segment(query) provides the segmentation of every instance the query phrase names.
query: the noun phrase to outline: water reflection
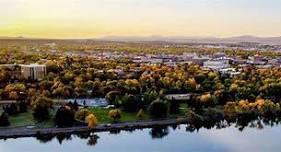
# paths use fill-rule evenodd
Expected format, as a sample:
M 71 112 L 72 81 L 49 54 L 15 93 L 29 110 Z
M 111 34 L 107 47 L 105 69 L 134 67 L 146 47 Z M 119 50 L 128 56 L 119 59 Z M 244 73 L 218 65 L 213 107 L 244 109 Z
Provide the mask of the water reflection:
M 149 135 L 150 135 L 152 139 L 160 139 L 164 138 L 169 135 L 170 130 L 175 130 L 173 131 L 180 130 L 184 126 L 186 132 L 190 132 L 191 133 L 200 131 L 200 129 L 205 129 L 209 130 L 214 129 L 218 130 L 221 129 L 231 127 L 231 126 L 237 129 L 241 132 L 246 128 L 255 128 L 258 130 L 262 130 L 266 126 L 274 127 L 279 125 L 279 121 L 274 120 L 262 119 L 256 119 L 258 120 L 244 121 L 238 121 L 235 123 L 230 123 L 226 121 L 222 121 L 214 122 L 213 121 L 202 123 L 199 125 L 198 123 L 181 125 L 159 126 L 154 127 L 149 129 Z M 54 139 L 57 139 L 58 143 L 61 144 L 65 141 L 72 140 L 73 136 L 77 137 L 84 140 L 88 140 L 87 145 L 92 146 L 96 145 L 100 137 L 96 133 L 90 132 L 79 132 L 81 133 L 77 133 L 69 134 L 64 133 L 53 135 L 40 135 L 36 136 L 36 139 L 42 143 L 46 143 L 50 142 Z M 111 135 L 115 135 L 122 134 L 122 132 L 131 133 L 132 133 L 137 130 L 138 131 L 143 130 L 141 129 L 135 129 L 131 129 L 123 130 L 123 131 L 116 129 L 109 131 L 110 136 Z
M 85 132 L 70 134 L 44 135 L 38 136 L 35 138 L 24 138 L 1 140 L 0 143 L 0 151 L 11 152 L 22 149 L 23 152 L 28 151 L 28 152 L 61 151 L 73 152 L 78 151 L 90 151 L 94 150 L 107 152 L 108 151 L 149 151 L 243 151 L 243 148 L 252 151 L 278 151 L 281 147 L 279 142 L 281 138 L 281 127 L 278 121 L 272 120 L 258 119 L 256 120 L 248 121 L 248 123 L 242 123 L 222 121 L 202 124 L 188 124 L 165 126 L 156 126 L 152 128 L 142 129 L 116 130 L 109 132 L 96 133 L 90 132 Z M 18 147 L 13 147 L 14 143 L 18 145 Z M 28 144 L 33 146 L 25 146 Z
M 149 132 L 152 138 L 152 139 L 156 139 L 160 138 L 160 139 L 168 135 L 169 133 L 169 129 L 166 125 L 166 127 L 155 127 L 150 130 L 150 132 Z
M 92 146 L 96 145 L 99 138 L 99 136 L 93 133 L 89 132 L 82 132 L 80 133 L 70 134 L 62 133 L 54 135 L 39 135 L 35 137 L 40 143 L 47 143 L 52 141 L 53 139 L 57 139 L 58 143 L 61 144 L 66 141 L 71 140 L 74 138 L 72 137 L 77 137 L 84 140 L 88 140 L 87 145 Z

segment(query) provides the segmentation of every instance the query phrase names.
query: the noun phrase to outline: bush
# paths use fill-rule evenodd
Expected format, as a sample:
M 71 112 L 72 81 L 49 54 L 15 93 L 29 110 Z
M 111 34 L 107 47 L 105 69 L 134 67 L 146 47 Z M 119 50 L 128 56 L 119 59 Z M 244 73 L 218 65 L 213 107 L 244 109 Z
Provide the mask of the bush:
M 61 127 L 72 126 L 75 121 L 74 117 L 75 113 L 70 107 L 66 106 L 63 106 L 59 108 L 56 113 L 55 118 L 55 124 L 59 127 Z
M 87 116 L 86 119 L 87 124 L 88 122 L 88 127 L 91 128 L 93 128 L 97 126 L 98 122 L 97 117 L 96 119 L 95 115 L 91 114 Z
M 168 105 L 166 101 L 163 101 L 159 99 L 157 99 L 151 103 L 149 107 L 149 112 L 152 117 L 157 118 L 163 118 L 167 117 L 169 108 L 168 109 Z
M 114 121 L 116 121 L 121 118 L 121 111 L 118 109 L 112 109 L 114 110 L 110 110 L 108 114 L 110 118 L 114 119 Z
M 3 112 L 0 117 L 0 126 L 9 126 L 10 124 L 9 120 L 8 119 L 8 115 L 7 114 Z
M 79 110 L 75 113 L 75 119 L 82 121 L 85 121 L 85 118 L 92 113 L 87 109 L 81 109 Z

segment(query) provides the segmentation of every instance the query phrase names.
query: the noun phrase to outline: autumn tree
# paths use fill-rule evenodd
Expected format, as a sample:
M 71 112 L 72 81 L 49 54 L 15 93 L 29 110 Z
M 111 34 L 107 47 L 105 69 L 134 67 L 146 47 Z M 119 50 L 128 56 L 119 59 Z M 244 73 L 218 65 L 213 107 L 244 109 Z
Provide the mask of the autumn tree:
M 118 109 L 113 109 L 109 111 L 108 116 L 114 120 L 114 121 L 118 121 L 121 117 L 121 111 Z
M 87 124 L 88 122 L 88 127 L 91 128 L 93 128 L 97 126 L 98 122 L 98 121 L 95 115 L 93 114 L 91 114 L 87 116 L 86 119 Z

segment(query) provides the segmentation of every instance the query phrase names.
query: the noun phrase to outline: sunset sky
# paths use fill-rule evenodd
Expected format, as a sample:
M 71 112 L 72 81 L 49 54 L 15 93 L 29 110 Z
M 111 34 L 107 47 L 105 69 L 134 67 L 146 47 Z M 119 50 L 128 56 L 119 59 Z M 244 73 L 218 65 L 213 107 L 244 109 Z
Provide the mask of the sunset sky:
M 223 37 L 243 35 L 270 36 L 281 36 L 281 0 L 0 0 L 0 36 L 18 36 L 44 38 L 93 38 L 111 35 L 128 36 L 147 36 L 151 35 L 174 36 L 216 36 Z

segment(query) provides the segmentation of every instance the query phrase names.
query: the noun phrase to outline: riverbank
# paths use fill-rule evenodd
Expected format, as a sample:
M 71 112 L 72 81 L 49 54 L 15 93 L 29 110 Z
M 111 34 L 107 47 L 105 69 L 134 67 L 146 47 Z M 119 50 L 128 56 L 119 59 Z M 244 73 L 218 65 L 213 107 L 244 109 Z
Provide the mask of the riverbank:
M 148 120 L 132 122 L 114 123 L 109 125 L 105 124 L 101 124 L 96 127 L 92 129 L 91 129 L 86 126 L 77 127 L 61 128 L 34 128 L 20 127 L 10 128 L 0 129 L 0 138 L 3 139 L 12 138 L 29 137 L 33 137 L 41 135 L 47 135 L 66 134 L 70 133 L 89 132 L 101 132 L 118 130 L 137 129 L 154 127 L 159 126 L 175 125 L 180 124 L 186 123 L 189 121 L 185 118 L 175 118 L 171 119 L 152 120 Z

